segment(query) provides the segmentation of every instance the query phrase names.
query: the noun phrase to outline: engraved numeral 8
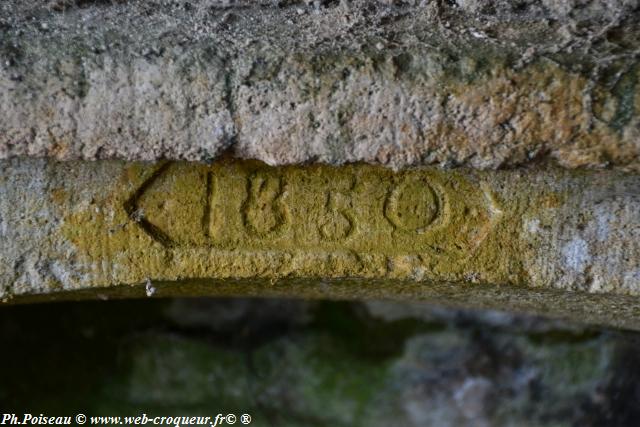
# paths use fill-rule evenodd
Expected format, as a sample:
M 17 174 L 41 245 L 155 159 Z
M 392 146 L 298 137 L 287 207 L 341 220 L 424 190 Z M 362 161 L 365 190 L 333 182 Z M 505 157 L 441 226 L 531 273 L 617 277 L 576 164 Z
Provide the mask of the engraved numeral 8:
M 251 235 L 263 237 L 279 233 L 284 230 L 289 222 L 289 212 L 282 200 L 284 193 L 284 185 L 281 178 L 257 172 L 250 176 L 247 185 L 247 198 L 243 205 L 243 220 L 245 227 Z

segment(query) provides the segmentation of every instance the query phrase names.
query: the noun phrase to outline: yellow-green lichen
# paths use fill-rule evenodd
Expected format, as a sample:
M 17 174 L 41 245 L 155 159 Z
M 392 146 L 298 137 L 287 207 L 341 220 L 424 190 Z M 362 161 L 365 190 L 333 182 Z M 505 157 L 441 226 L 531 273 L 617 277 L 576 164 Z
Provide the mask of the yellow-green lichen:
M 314 278 L 365 277 L 504 283 L 523 283 L 524 275 L 517 257 L 504 257 L 505 253 L 517 254 L 521 243 L 513 217 L 522 207 L 514 198 L 506 205 L 482 176 L 428 169 L 414 169 L 395 173 L 385 168 L 359 164 L 341 167 L 315 166 L 273 168 L 257 162 L 222 161 L 210 166 L 181 163 L 154 165 L 135 164 L 124 167 L 121 177 L 104 196 L 76 209 L 65 218 L 62 235 L 76 247 L 95 284 L 138 283 L 150 278 L 154 280 L 176 280 L 188 278 L 262 278 L 307 277 Z

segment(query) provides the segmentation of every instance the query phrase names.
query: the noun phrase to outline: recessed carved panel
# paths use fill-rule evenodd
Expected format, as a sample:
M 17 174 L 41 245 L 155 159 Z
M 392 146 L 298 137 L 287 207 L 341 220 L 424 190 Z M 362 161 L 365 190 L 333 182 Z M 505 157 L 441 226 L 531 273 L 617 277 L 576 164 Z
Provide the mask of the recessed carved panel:
M 493 226 L 500 218 L 501 211 L 490 190 L 461 178 L 455 179 L 434 170 L 420 169 L 395 173 L 384 168 L 364 166 L 329 167 L 319 166 L 273 168 L 255 162 L 234 162 L 203 166 L 169 164 L 157 167 L 124 204 L 130 219 L 138 224 L 143 231 L 167 247 L 213 247 L 238 250 L 294 251 L 303 250 L 318 252 L 347 251 L 364 254 L 375 253 L 385 255 L 411 254 L 458 258 L 472 253 L 490 233 Z

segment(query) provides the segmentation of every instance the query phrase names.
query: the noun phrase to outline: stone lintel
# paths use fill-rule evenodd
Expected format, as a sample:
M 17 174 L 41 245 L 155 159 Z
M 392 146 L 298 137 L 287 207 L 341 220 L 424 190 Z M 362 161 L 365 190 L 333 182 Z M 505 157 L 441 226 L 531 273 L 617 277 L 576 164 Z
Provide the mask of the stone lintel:
M 40 159 L 12 159 L 0 163 L 0 295 L 5 303 L 60 299 L 184 295 L 247 295 L 344 298 L 385 298 L 423 300 L 463 306 L 526 311 L 640 329 L 640 266 L 640 176 L 614 171 L 571 171 L 547 167 L 493 172 L 462 169 L 448 171 L 432 168 L 416 168 L 395 172 L 379 166 L 356 164 L 339 167 L 320 165 L 273 167 L 254 161 L 223 160 L 209 165 L 192 163 L 56 162 Z

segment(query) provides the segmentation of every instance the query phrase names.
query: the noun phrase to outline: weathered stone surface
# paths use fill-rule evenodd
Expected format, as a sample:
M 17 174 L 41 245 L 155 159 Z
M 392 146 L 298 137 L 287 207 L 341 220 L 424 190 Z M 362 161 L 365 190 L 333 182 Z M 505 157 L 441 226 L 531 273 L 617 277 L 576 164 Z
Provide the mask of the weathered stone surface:
M 444 303 L 532 311 L 633 328 L 640 328 L 640 176 L 609 171 L 574 172 L 554 168 L 490 172 L 420 168 L 395 173 L 386 168 L 359 164 L 341 167 L 315 166 L 274 168 L 258 162 L 221 161 L 210 165 L 181 163 L 131 164 L 116 162 L 66 162 L 19 159 L 1 162 L 0 189 L 0 292 L 5 301 L 116 295 L 225 294 L 348 297 L 385 297 L 435 300 Z
M 239 157 L 258 159 L 273 165 L 315 161 L 337 164 L 358 161 L 388 165 L 397 168 L 418 164 L 462 165 L 488 169 L 553 159 L 566 167 L 616 167 L 640 170 L 638 64 L 639 33 L 637 1 L 616 0 L 507 1 L 286 1 L 232 2 L 206 0 L 172 1 L 149 0 L 132 2 L 11 0 L 0 3 L 0 158 L 19 156 L 46 156 L 61 159 L 104 159 L 149 160 L 162 159 L 211 160 L 227 149 Z
M 426 426 L 633 426 L 640 412 L 635 397 L 640 376 L 637 357 L 639 349 L 638 333 L 591 329 L 561 322 L 496 313 L 476 313 L 435 310 L 418 303 L 354 303 L 229 299 L 180 299 L 174 300 L 119 301 L 4 307 L 0 312 L 1 365 L 5 367 L 0 384 L 0 397 L 5 412 L 70 415 L 80 412 L 88 416 L 181 415 L 252 414 L 252 426 L 343 426 L 347 427 Z

